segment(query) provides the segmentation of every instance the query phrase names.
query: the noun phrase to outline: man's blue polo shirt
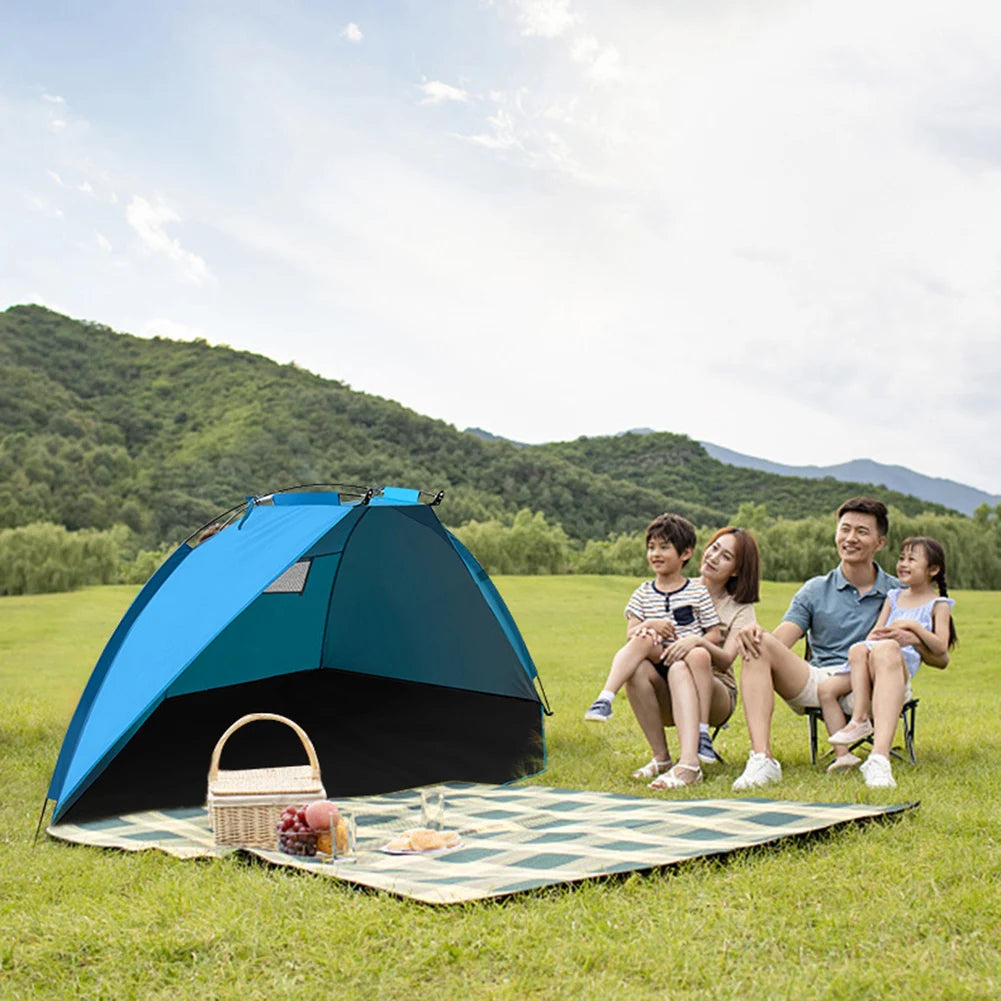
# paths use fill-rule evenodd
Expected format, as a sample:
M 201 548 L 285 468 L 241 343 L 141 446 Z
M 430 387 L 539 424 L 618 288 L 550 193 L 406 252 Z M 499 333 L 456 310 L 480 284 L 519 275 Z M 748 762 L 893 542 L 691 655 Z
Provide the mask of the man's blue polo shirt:
M 810 579 L 797 592 L 782 620 L 796 624 L 807 635 L 810 642 L 812 663 L 820 667 L 836 666 L 847 662 L 849 647 L 864 639 L 874 625 L 889 589 L 900 586 L 899 581 L 875 564 L 877 573 L 875 583 L 870 590 L 860 595 L 858 589 L 846 579 L 839 565 L 827 574 Z

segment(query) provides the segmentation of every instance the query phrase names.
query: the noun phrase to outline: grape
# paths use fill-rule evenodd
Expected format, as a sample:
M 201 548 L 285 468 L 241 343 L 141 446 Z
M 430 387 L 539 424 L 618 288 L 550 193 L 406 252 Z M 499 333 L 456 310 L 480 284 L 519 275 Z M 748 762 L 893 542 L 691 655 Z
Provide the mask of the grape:
M 316 836 L 310 829 L 305 820 L 305 808 L 301 806 L 289 806 L 282 811 L 280 818 L 276 825 L 278 837 L 278 846 L 280 851 L 293 856 L 306 857 L 315 856 L 317 850 L 316 845 Z

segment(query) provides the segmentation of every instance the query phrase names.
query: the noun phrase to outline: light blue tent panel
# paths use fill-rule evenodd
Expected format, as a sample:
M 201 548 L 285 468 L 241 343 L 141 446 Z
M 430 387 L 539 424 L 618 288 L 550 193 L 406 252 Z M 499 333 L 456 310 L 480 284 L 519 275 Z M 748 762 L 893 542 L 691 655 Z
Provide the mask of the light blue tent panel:
M 171 697 L 217 687 L 258 680 L 280 674 L 320 668 L 322 664 L 322 642 L 330 588 L 340 557 L 336 554 L 311 560 L 305 590 L 301 593 L 262 593 L 205 647 L 171 685 L 167 694 Z
M 231 526 L 196 548 L 164 579 L 122 639 L 97 691 L 77 708 L 87 716 L 76 730 L 76 745 L 68 750 L 65 743 L 61 755 L 70 754 L 68 765 L 56 789 L 57 768 L 49 794 L 55 800 L 72 797 L 78 785 L 103 761 L 126 742 L 162 699 L 174 680 L 231 620 L 337 521 L 346 516 L 353 508 L 303 504 L 296 506 L 257 505 L 238 526 Z

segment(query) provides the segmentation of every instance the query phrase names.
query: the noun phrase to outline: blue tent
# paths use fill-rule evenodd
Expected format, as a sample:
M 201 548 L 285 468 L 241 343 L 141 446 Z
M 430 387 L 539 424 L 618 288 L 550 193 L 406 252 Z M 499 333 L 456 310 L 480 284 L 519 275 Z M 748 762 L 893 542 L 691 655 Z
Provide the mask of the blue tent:
M 242 515 L 205 541 L 184 543 L 147 582 L 115 630 L 92 673 L 66 734 L 47 795 L 55 802 L 53 820 L 79 820 L 154 808 L 201 805 L 205 800 L 207 771 L 214 743 L 232 722 L 250 712 L 275 712 L 299 722 L 314 742 L 328 795 L 360 795 L 448 780 L 506 782 L 544 768 L 544 701 L 537 692 L 535 667 L 514 621 L 484 570 L 414 491 L 388 487 L 353 500 L 334 492 L 288 492 L 249 500 Z M 293 732 L 280 724 L 259 722 L 238 731 L 225 747 L 224 768 L 255 768 L 304 762 L 303 750 Z

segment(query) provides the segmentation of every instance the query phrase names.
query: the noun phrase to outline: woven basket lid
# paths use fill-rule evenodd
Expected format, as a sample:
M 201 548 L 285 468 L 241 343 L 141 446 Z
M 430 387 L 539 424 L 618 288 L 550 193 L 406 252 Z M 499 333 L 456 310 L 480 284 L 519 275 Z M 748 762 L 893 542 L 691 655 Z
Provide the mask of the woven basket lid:
M 219 770 L 209 787 L 209 793 L 216 796 L 259 794 L 277 794 L 322 791 L 322 784 L 309 765 L 301 766 L 274 767 L 240 770 Z

